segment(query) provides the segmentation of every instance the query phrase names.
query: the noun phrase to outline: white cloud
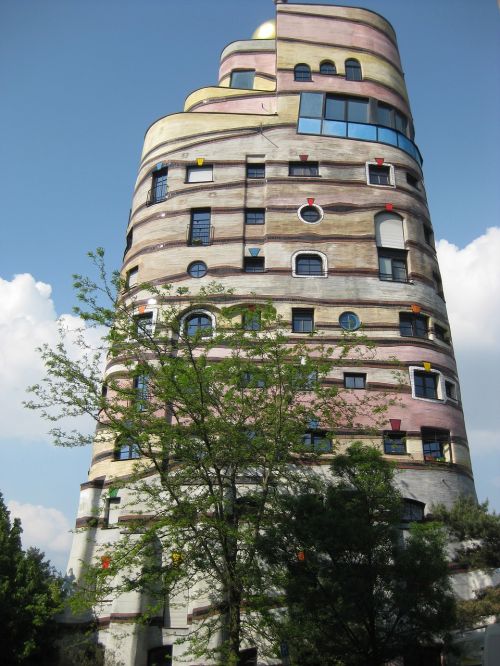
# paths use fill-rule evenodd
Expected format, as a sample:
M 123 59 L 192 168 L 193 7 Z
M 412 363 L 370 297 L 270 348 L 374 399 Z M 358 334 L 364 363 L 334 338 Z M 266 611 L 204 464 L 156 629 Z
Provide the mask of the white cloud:
M 463 350 L 467 349 L 481 354 L 487 351 L 498 351 L 498 332 L 500 328 L 500 272 L 499 268 L 500 248 L 500 227 L 493 227 L 461 249 L 445 240 L 440 240 L 437 244 L 438 258 L 442 275 L 448 311 L 455 348 Z
M 71 527 L 67 519 L 62 512 L 54 508 L 46 507 L 40 505 L 24 504 L 15 500 L 11 500 L 6 504 L 12 518 L 16 517 L 20 519 L 23 528 L 22 541 L 24 549 L 33 546 L 49 554 L 53 552 L 66 554 L 71 544 L 72 536 L 70 532 Z
M 2 427 L 0 436 L 2 440 L 46 438 L 45 432 L 51 428 L 48 423 L 42 421 L 37 413 L 24 409 L 22 402 L 30 397 L 26 394 L 26 386 L 39 382 L 45 374 L 43 364 L 36 349 L 45 343 L 54 346 L 58 339 L 58 325 L 57 316 L 51 296 L 52 289 L 50 285 L 37 281 L 29 274 L 21 274 L 8 281 L 0 278 L 0 301 L 3 305 L 0 309 L 0 384 L 3 388 L 2 400 L 0 404 L 0 416 Z M 60 318 L 75 337 L 77 329 L 82 328 L 82 321 L 77 317 L 66 314 Z M 85 338 L 90 342 L 98 343 L 99 333 L 94 329 L 85 329 Z M 73 345 L 72 352 L 73 356 L 78 356 L 79 350 Z

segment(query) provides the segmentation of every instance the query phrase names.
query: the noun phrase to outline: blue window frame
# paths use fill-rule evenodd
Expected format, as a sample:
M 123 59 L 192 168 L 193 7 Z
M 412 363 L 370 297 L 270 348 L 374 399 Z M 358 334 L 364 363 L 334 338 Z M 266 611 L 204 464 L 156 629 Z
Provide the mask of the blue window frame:
M 200 278 L 206 275 L 207 271 L 207 265 L 202 261 L 195 261 L 188 265 L 187 271 L 190 276 L 194 278 Z
M 151 189 L 148 194 L 147 204 L 150 205 L 166 200 L 168 189 L 168 167 L 164 167 L 154 171 L 152 174 L 152 184 Z
M 314 329 L 314 309 L 297 309 L 293 308 L 292 311 L 292 332 L 299 333 L 312 333 Z
M 208 337 L 212 334 L 212 320 L 210 316 L 202 313 L 194 313 L 185 318 L 185 331 L 188 337 L 193 337 L 197 336 Z
M 294 81 L 312 81 L 311 73 L 311 69 L 308 65 L 304 63 L 299 63 L 294 68 Z
M 200 245 L 205 246 L 210 244 L 211 238 L 211 213 L 210 209 L 196 209 L 191 211 L 191 218 L 189 234 L 189 245 Z
M 349 331 L 354 331 L 360 328 L 361 322 L 359 317 L 355 312 L 347 311 L 342 313 L 339 317 L 339 323 L 342 329 Z

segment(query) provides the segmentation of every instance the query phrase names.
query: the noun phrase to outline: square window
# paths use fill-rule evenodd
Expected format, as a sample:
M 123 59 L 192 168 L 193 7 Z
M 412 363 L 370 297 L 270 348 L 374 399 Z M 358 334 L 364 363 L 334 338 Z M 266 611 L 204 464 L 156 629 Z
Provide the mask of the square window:
M 302 439 L 304 447 L 308 450 L 320 453 L 331 452 L 332 448 L 331 440 L 327 437 L 325 432 L 317 430 L 312 430 L 305 433 Z
M 264 272 L 265 268 L 265 262 L 264 257 L 244 257 L 244 263 L 243 268 L 244 272 L 253 273 L 257 273 Z
M 292 309 L 292 332 L 299 333 L 312 333 L 314 329 L 314 309 Z
M 406 433 L 402 432 L 391 432 L 387 433 L 384 433 L 384 453 L 388 455 L 397 455 L 406 454 Z
M 348 389 L 364 389 L 366 386 L 366 374 L 352 373 L 344 373 L 344 387 Z
M 428 318 L 422 315 L 418 315 L 406 313 L 400 313 L 400 335 L 406 337 L 417 337 L 428 338 Z
M 434 334 L 435 338 L 443 342 L 448 343 L 448 339 L 447 334 L 448 336 L 446 329 L 442 327 L 437 324 L 434 324 Z
M 209 182 L 213 182 L 213 165 L 207 165 L 199 166 L 188 166 L 186 172 L 186 182 L 190 183 Z
M 380 248 L 378 249 L 379 261 L 379 278 L 384 281 L 407 282 L 407 270 L 406 251 L 402 250 L 389 250 Z
M 231 73 L 230 86 L 231 88 L 248 89 L 253 89 L 254 86 L 255 70 L 236 70 Z
M 289 162 L 289 176 L 313 177 L 319 175 L 319 167 L 318 162 Z
M 450 435 L 449 431 L 429 428 L 421 428 L 422 437 L 423 453 L 425 459 L 434 460 L 438 459 L 439 460 L 445 461 L 445 446 L 449 447 L 450 439 Z
M 257 331 L 261 330 L 261 316 L 260 312 L 254 311 L 249 310 L 243 314 L 242 321 L 243 326 L 244 330 Z
M 257 209 L 247 208 L 245 211 L 245 224 L 250 225 L 259 225 L 265 223 L 265 209 Z
M 422 371 L 415 371 L 413 376 L 414 382 L 414 391 L 415 397 L 437 400 L 438 398 L 437 390 L 439 377 L 437 373 Z
M 383 186 L 391 186 L 391 171 L 390 166 L 381 166 L 368 164 L 368 178 L 369 184 Z
M 247 178 L 254 179 L 265 178 L 265 163 L 251 163 L 247 165 L 246 170 L 246 174 Z

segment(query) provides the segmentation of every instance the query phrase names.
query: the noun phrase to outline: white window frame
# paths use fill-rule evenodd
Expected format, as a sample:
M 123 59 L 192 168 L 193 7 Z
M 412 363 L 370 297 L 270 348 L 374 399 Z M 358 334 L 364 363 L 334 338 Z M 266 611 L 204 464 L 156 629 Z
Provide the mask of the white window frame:
M 385 189 L 396 188 L 395 179 L 395 170 L 393 165 L 385 162 L 379 165 L 376 161 L 369 161 L 365 163 L 366 179 L 367 185 L 374 187 Z M 381 185 L 370 182 L 369 171 L 369 166 L 382 167 L 389 167 L 389 185 Z
M 430 403 L 446 402 L 445 379 L 444 375 L 440 371 L 432 369 L 428 371 L 422 366 L 410 366 L 409 371 L 412 393 L 412 399 L 421 400 Z M 414 375 L 416 371 L 419 372 L 427 372 L 437 376 L 437 385 L 436 389 L 437 397 L 436 399 L 426 398 L 415 395 L 415 386 Z
M 213 182 L 213 165 L 189 165 L 186 169 L 186 183 L 196 184 L 198 183 Z M 191 175 L 197 173 L 201 176 L 205 174 L 210 177 L 207 177 L 196 179 L 191 179 Z
M 312 225 L 319 224 L 323 220 L 324 216 L 324 211 L 320 205 L 316 204 L 310 204 L 306 203 L 299 207 L 297 211 L 297 215 L 300 221 L 306 224 Z M 317 209 L 320 215 L 320 217 L 316 222 L 312 222 L 308 221 L 302 217 L 301 213 L 303 209 L 311 207 Z
M 306 249 L 302 249 L 295 252 L 292 256 L 292 277 L 300 278 L 305 279 L 324 279 L 328 277 L 328 261 L 327 256 L 323 253 L 318 251 Z M 303 254 L 312 255 L 316 255 L 320 257 L 322 261 L 323 273 L 322 275 L 304 275 L 296 273 L 296 260 L 298 256 Z
M 213 337 L 216 331 L 216 318 L 213 312 L 208 310 L 204 309 L 195 308 L 195 309 L 190 310 L 183 315 L 180 320 L 180 329 L 182 337 L 188 337 L 185 331 L 186 321 L 187 318 L 195 314 L 202 314 L 207 316 L 211 319 L 212 325 L 212 333 L 210 337 Z

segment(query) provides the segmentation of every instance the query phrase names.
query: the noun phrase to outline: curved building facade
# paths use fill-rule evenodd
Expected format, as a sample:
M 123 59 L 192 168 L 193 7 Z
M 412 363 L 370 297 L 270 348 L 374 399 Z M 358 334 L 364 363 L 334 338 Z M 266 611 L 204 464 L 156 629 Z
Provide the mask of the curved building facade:
M 195 90 L 187 97 L 183 111 L 160 118 L 147 129 L 134 195 L 122 271 L 139 309 L 154 320 L 156 304 L 134 285 L 146 282 L 188 287 L 192 295 L 213 280 L 233 290 L 235 303 L 272 302 L 289 327 L 291 339 L 303 339 L 314 328 L 326 343 L 335 343 L 345 330 L 360 327 L 373 344 L 373 353 L 365 363 L 335 369 L 332 381 L 356 391 L 397 391 L 401 401 L 389 410 L 386 426 L 376 438 L 366 437 L 398 465 L 397 477 L 403 493 L 416 510 L 428 512 L 438 501 L 450 505 L 459 495 L 475 495 L 457 373 L 423 178 L 423 171 L 394 30 L 384 18 L 366 9 L 276 2 L 276 20 L 256 32 L 255 38 L 231 43 L 221 52 L 218 85 Z M 87 529 L 76 534 L 69 566 L 77 578 L 82 561 L 92 561 L 100 544 L 111 539 L 109 526 L 120 526 L 120 504 L 109 499 L 114 478 L 128 476 L 134 460 L 117 459 L 111 442 L 96 444 L 87 483 L 83 483 L 77 525 Z M 134 594 L 109 601 L 100 613 L 100 640 L 128 664 L 145 664 L 152 649 L 173 645 L 173 664 L 177 656 L 176 636 L 187 634 L 197 603 L 194 598 L 155 627 L 141 628 L 130 621 L 141 612 L 142 600 Z M 107 528 L 89 525 L 89 517 L 108 511 Z M 395 370 L 403 375 L 403 384 L 396 384 Z

